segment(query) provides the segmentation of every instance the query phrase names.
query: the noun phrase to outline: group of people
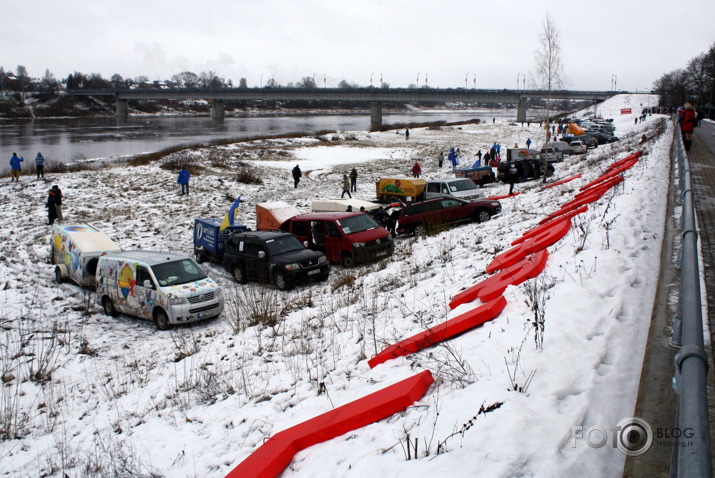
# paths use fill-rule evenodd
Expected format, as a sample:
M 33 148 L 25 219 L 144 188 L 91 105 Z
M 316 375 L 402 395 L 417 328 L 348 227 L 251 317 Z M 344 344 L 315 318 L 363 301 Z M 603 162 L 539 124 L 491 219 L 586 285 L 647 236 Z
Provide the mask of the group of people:
M 20 164 L 24 162 L 24 157 L 19 157 L 16 152 L 13 152 L 11 159 L 10 157 L 11 182 L 15 181 L 19 182 L 22 168 L 22 164 Z M 39 151 L 35 159 L 35 164 L 36 168 L 37 178 L 44 178 L 44 172 L 45 158 Z
M 59 185 L 54 185 L 48 192 L 48 197 L 46 202 L 46 206 L 48 211 L 48 221 L 49 225 L 53 225 L 55 221 L 63 221 L 62 206 L 62 201 L 63 199 L 62 192 L 58 186 Z

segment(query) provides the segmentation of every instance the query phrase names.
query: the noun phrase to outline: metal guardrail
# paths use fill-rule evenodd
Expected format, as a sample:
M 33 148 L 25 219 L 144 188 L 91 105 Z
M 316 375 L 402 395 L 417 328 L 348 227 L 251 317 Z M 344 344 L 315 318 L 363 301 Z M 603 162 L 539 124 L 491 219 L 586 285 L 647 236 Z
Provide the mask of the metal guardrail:
M 680 226 L 682 239 L 678 260 L 680 267 L 680 282 L 678 308 L 678 315 L 674 319 L 670 345 L 681 348 L 675 356 L 675 376 L 673 380 L 673 386 L 678 396 L 675 428 L 681 436 L 673 445 L 670 478 L 712 477 L 712 469 L 707 389 L 707 379 L 708 357 L 704 345 L 698 245 L 698 235 L 693 197 L 691 171 L 678 126 L 676 125 L 676 142 L 678 166 L 680 175 L 679 182 L 682 211 Z M 679 442 L 687 438 L 686 444 Z

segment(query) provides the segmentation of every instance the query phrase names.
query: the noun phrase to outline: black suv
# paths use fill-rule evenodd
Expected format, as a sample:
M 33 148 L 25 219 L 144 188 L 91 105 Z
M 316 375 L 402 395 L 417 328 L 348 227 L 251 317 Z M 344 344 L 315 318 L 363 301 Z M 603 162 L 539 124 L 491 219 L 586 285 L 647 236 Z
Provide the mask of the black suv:
M 329 278 L 329 264 L 325 255 L 321 252 L 308 249 L 292 234 L 281 231 L 253 231 L 255 232 L 234 233 L 226 240 L 223 258 L 223 264 L 226 270 L 231 273 L 237 283 L 246 283 L 249 279 L 264 282 L 274 283 L 279 290 L 286 290 L 291 288 L 295 283 L 312 279 L 323 281 Z
M 504 161 L 499 164 L 497 170 L 497 180 L 505 183 L 509 181 L 508 173 L 513 165 L 517 170 L 517 177 L 515 182 L 522 182 L 531 179 L 537 179 L 541 177 L 543 172 L 543 160 L 530 158 L 513 161 Z M 553 164 L 549 162 L 547 168 L 549 175 L 555 171 Z

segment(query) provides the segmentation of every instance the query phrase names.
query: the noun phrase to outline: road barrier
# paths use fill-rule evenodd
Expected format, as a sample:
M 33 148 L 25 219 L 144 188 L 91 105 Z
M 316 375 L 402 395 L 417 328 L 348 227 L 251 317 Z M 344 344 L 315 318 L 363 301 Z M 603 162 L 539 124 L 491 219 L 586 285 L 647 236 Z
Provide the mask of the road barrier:
M 708 357 L 704 347 L 697 226 L 692 193 L 691 170 L 677 124 L 675 129 L 678 166 L 680 177 L 680 201 L 682 206 L 680 264 L 680 283 L 678 307 L 678 315 L 673 322 L 673 331 L 670 342 L 673 347 L 681 347 L 675 358 L 675 374 L 673 386 L 678 396 L 675 429 L 686 430 L 693 434 L 687 446 L 674 446 L 671 462 L 670 476 L 675 478 L 712 477 L 712 469 L 707 394 L 707 379 Z

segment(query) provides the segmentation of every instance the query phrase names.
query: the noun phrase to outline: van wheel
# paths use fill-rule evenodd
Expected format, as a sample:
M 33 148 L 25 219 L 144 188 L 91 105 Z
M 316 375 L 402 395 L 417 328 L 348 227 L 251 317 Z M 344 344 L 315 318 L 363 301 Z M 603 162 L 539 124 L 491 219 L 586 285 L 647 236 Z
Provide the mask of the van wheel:
M 155 313 L 154 318 L 156 325 L 159 330 L 169 330 L 171 327 L 168 316 L 163 309 L 160 309 Z
M 352 268 L 355 264 L 353 256 L 349 253 L 345 251 L 342 255 L 342 265 L 347 268 Z
M 275 284 L 278 289 L 282 291 L 285 291 L 290 289 L 290 283 L 283 272 L 278 272 L 275 276 Z
M 422 236 L 426 235 L 427 231 L 426 227 L 423 223 L 419 223 L 413 227 L 413 234 L 416 236 Z
M 245 274 L 240 266 L 237 265 L 233 267 L 232 272 L 234 279 L 237 283 L 243 284 L 247 283 Z
M 58 266 L 56 266 L 55 269 L 55 278 L 57 283 L 62 284 L 64 281 L 64 277 L 62 273 L 62 269 Z
M 105 315 L 113 317 L 116 317 L 118 314 L 115 308 L 114 307 L 112 300 L 108 297 L 105 296 L 102 300 L 102 304 Z
M 491 216 L 488 211 L 484 209 L 481 209 L 476 212 L 475 217 L 475 221 L 479 223 L 482 223 L 490 220 Z

